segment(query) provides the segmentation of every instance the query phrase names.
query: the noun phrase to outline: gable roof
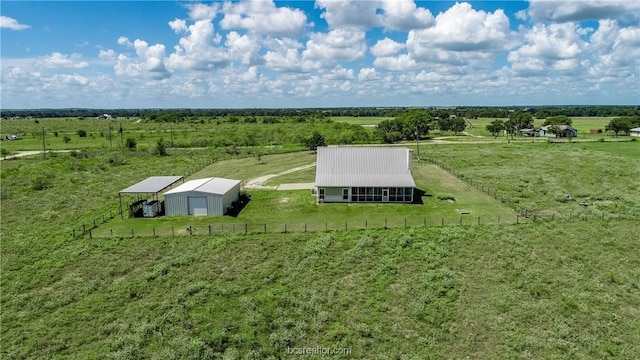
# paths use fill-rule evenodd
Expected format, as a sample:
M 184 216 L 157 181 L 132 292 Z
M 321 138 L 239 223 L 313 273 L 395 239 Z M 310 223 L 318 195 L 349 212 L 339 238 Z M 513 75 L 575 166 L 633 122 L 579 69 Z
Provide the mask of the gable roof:
M 207 178 L 191 180 L 165 193 L 164 195 L 186 192 L 192 192 L 190 191 L 222 195 L 226 193 L 241 182 L 241 180 L 228 179 L 224 178 L 217 178 L 213 177 L 211 178 Z
M 640 132 L 640 127 L 636 127 L 638 128 L 634 128 L 630 129 L 630 131 L 639 132 Z
M 341 146 L 339 147 L 318 147 L 315 186 L 320 187 L 334 187 L 349 186 L 372 187 L 388 186 L 393 187 L 415 187 L 415 183 L 412 177 L 409 165 L 411 161 L 409 149 L 402 147 L 355 147 Z

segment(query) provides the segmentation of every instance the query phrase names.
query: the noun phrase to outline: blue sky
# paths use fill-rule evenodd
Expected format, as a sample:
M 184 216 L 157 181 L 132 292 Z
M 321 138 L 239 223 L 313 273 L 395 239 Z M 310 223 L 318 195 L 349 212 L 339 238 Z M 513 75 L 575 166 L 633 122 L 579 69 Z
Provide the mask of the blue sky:
M 640 104 L 640 2 L 623 0 L 543 1 L 474 1 L 466 2 L 398 0 L 356 1 L 341 0 L 285 1 L 258 0 L 225 2 L 127 1 L 3 1 L 0 5 L 0 106 L 5 109 L 82 107 L 91 108 L 238 108 L 271 107 L 544 105 L 587 104 Z

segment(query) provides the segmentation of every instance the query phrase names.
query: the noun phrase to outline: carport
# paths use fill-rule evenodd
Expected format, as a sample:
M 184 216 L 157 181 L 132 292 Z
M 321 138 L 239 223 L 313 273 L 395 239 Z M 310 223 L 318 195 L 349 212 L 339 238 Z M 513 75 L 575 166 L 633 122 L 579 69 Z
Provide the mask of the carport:
M 138 200 L 133 204 L 143 202 L 151 195 L 154 200 L 158 201 L 158 193 L 171 186 L 181 180 L 184 182 L 184 176 L 152 176 L 129 187 L 120 191 L 119 194 L 119 208 L 121 219 L 123 219 L 122 200 L 122 194 L 136 194 Z M 140 194 L 145 194 L 144 199 L 141 200 Z

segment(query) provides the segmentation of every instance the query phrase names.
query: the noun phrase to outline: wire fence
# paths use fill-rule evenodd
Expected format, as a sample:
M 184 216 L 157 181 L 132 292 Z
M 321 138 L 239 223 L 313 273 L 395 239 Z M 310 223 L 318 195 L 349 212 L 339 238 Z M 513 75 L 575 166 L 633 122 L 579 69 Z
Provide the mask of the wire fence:
M 555 221 L 580 222 L 585 221 L 620 221 L 639 220 L 638 214 L 633 215 L 607 214 L 603 213 L 597 216 L 592 216 L 585 213 L 562 215 L 554 213 L 528 213 L 506 218 L 498 216 L 493 217 L 485 216 L 474 217 L 466 214 L 458 217 L 412 217 L 340 222 L 323 222 L 319 221 L 303 222 L 242 223 L 218 223 L 186 225 L 145 224 L 143 218 L 137 227 L 125 226 L 105 226 L 87 227 L 85 234 L 90 238 L 131 237 L 167 237 L 190 236 L 204 236 L 220 234 L 294 233 L 342 231 L 374 229 L 388 229 L 430 227 L 528 224 Z

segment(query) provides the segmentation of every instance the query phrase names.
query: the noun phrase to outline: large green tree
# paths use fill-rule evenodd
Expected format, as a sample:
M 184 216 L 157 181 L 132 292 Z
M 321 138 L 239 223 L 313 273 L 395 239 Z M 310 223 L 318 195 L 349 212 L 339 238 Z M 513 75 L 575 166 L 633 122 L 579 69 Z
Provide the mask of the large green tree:
M 311 137 L 306 140 L 306 146 L 311 150 L 317 150 L 318 147 L 322 146 L 326 146 L 326 144 L 325 139 L 323 135 L 317 131 L 314 131 Z
M 616 138 L 620 132 L 627 134 L 634 124 L 632 117 L 619 117 L 611 120 L 606 127 L 606 131 L 613 131 Z
M 502 120 L 496 119 L 486 126 L 487 131 L 489 131 L 496 139 L 498 135 L 499 136 L 500 132 L 505 129 L 505 124 Z
M 544 123 L 544 126 L 551 125 L 571 125 L 572 123 L 572 119 L 565 115 L 559 115 L 555 116 L 547 117 Z

